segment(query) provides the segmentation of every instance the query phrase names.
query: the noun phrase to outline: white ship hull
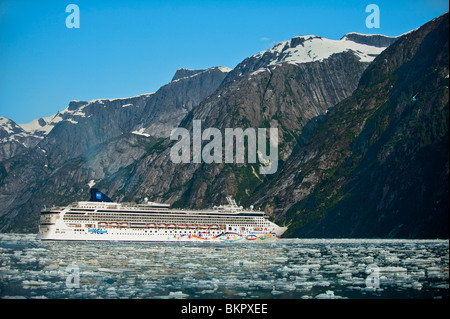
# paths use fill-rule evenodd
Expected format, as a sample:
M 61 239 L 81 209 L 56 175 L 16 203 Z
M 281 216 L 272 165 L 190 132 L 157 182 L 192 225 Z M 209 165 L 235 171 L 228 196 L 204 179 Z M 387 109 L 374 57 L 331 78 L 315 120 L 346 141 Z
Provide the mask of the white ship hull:
M 42 240 L 83 241 L 117 241 L 168 242 L 273 242 L 285 232 L 286 227 L 280 227 L 267 219 L 263 211 L 243 210 L 231 199 L 231 205 L 221 206 L 211 210 L 191 210 L 169 209 L 169 205 L 153 203 L 137 205 L 128 205 L 110 202 L 80 202 L 64 207 L 54 207 L 41 213 L 41 217 L 38 238 Z
M 244 233 L 236 232 L 221 232 L 203 231 L 181 230 L 166 233 L 162 230 L 151 230 L 143 230 L 117 229 L 113 230 L 109 229 L 95 229 L 94 232 L 84 231 L 77 232 L 70 229 L 64 229 L 57 232 L 38 233 L 38 239 L 45 240 L 78 241 L 134 241 L 165 242 L 169 241 L 178 242 L 263 242 L 274 242 L 279 236 L 276 231 L 256 232 L 249 231 Z M 284 232 L 283 229 L 280 233 Z

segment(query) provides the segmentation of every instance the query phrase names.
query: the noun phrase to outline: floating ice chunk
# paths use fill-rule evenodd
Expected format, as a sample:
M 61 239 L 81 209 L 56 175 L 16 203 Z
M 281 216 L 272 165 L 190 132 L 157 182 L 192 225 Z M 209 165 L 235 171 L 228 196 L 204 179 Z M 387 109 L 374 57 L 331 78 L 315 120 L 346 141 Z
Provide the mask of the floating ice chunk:
M 213 293 L 217 291 L 217 289 L 205 289 L 200 292 L 202 294 L 208 294 Z
M 328 281 L 319 281 L 314 285 L 317 286 L 326 287 L 331 285 L 332 284 Z
M 334 299 L 337 297 L 333 294 L 335 293 L 331 290 L 327 290 L 326 293 L 324 293 L 320 294 L 315 297 L 317 299 Z
M 419 282 L 415 282 L 412 284 L 412 288 L 414 289 L 421 290 L 422 288 L 422 284 Z
M 374 261 L 374 260 L 373 256 L 366 256 L 362 258 L 362 261 L 368 264 L 372 264 Z
M 270 258 L 267 259 L 277 262 L 284 262 L 288 261 L 288 258 L 286 257 L 274 257 Z
M 26 252 L 34 253 L 38 253 L 47 252 L 47 249 L 43 248 L 28 248 L 30 249 L 26 249 Z
M 283 290 L 290 291 L 296 290 L 296 286 L 292 284 L 290 285 L 286 285 L 282 287 Z
M 38 288 L 43 286 L 47 286 L 48 282 L 43 281 L 39 280 L 35 281 L 36 280 L 25 280 L 22 282 L 23 288 L 27 289 L 28 288 Z
M 444 289 L 448 290 L 449 288 L 449 284 L 441 283 L 439 284 L 435 284 L 431 286 L 434 289 Z
M 307 281 L 303 282 L 299 282 L 297 280 L 294 284 L 296 287 L 302 290 L 311 290 L 312 288 L 316 283 L 316 282 Z
M 102 268 L 97 268 L 97 270 L 101 272 L 114 273 L 120 273 L 132 271 L 128 269 L 118 269 Z
M 352 271 L 349 269 L 345 269 L 340 273 L 336 274 L 337 277 L 346 279 L 350 279 L 352 276 Z
M 258 265 L 258 262 L 251 261 L 247 260 L 236 260 L 234 263 L 235 266 L 254 266 Z
M 429 267 L 425 270 L 427 270 L 427 277 L 432 278 L 437 278 L 435 279 L 442 278 L 448 278 L 449 274 L 448 269 L 447 267 L 446 271 L 442 268 L 434 266 L 433 267 Z
M 271 292 L 272 295 L 278 295 L 284 293 L 281 291 L 279 291 L 275 289 L 275 286 L 273 286 L 273 288 Z
M 365 287 L 361 289 L 362 291 L 369 292 L 374 292 L 378 290 L 378 288 L 374 287 Z
M 177 299 L 183 299 L 188 297 L 189 295 L 184 293 L 181 291 L 178 291 L 174 292 L 170 292 L 168 297 L 170 298 Z
M 282 272 L 291 272 L 295 270 L 292 268 L 287 267 L 289 266 L 284 266 L 277 271 Z
M 380 272 L 389 272 L 396 273 L 407 272 L 407 268 L 401 267 L 380 267 L 378 268 Z
M 351 261 L 340 261 L 338 264 L 345 267 L 349 267 L 353 265 L 353 262 Z

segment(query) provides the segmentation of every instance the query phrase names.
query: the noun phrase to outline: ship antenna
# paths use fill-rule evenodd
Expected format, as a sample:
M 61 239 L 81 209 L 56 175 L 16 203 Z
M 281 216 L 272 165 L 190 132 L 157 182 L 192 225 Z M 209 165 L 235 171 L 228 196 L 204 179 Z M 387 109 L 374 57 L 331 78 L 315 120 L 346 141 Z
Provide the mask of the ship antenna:
M 231 197 L 233 196 L 227 196 L 226 198 L 229 204 L 234 207 L 237 207 L 236 201 Z

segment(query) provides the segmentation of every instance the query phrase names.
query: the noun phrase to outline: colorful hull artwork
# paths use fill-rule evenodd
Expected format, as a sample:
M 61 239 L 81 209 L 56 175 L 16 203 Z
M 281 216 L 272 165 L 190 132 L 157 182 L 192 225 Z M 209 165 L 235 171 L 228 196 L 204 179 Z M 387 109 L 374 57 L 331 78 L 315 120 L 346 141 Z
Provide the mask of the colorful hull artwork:
M 243 235 L 238 233 L 232 232 L 224 232 L 218 235 L 211 235 L 208 233 L 190 234 L 186 234 L 174 235 L 173 238 L 179 240 L 202 240 L 204 241 L 217 240 L 229 242 L 233 242 L 245 240 L 250 241 L 265 240 L 271 238 L 276 238 L 276 233 L 268 233 L 261 235 L 249 234 L 251 235 Z
M 100 229 L 90 229 L 89 228 L 88 233 L 101 234 L 105 234 L 109 231 L 106 230 Z

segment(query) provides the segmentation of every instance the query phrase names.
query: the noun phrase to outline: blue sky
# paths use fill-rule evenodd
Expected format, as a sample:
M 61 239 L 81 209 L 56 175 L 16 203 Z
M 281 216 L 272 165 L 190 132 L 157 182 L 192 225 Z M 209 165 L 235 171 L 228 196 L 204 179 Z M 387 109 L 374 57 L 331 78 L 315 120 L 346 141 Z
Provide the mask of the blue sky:
M 448 2 L 439 0 L 387 1 L 370 0 L 366 1 L 281 1 L 236 1 L 125 1 L 121 0 L 95 1 L 70 0 L 64 1 L 0 0 L 0 116 L 8 117 L 18 123 L 25 123 L 37 118 L 51 115 L 66 108 L 70 100 L 84 100 L 125 97 L 156 91 L 161 86 L 169 82 L 178 68 L 200 69 L 215 66 L 224 66 L 232 68 L 247 57 L 269 48 L 276 42 L 287 40 L 298 35 L 316 34 L 331 39 L 338 39 L 348 32 L 373 33 L 395 36 L 411 30 L 448 11 Z M 380 28 L 366 28 L 365 21 L 368 15 L 365 11 L 366 5 L 377 4 L 380 10 Z M 66 5 L 77 4 L 80 10 L 80 28 L 67 28 L 65 22 L 68 15 L 65 11 Z

